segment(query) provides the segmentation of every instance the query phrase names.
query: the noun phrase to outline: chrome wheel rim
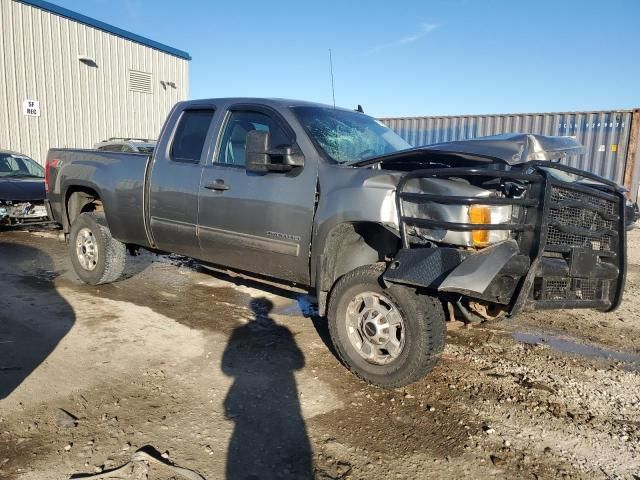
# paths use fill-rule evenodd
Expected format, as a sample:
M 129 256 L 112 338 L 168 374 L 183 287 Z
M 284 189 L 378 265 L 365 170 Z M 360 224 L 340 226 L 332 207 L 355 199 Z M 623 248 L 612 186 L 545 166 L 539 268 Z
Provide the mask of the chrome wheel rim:
M 405 347 L 405 327 L 403 318 L 397 306 L 385 295 L 373 292 L 364 292 L 353 298 L 347 307 L 346 318 L 347 334 L 351 344 L 361 357 L 370 363 L 377 365 L 387 365 L 399 357 Z
M 76 240 L 76 254 L 79 262 L 82 268 L 88 271 L 92 271 L 96 268 L 98 260 L 98 247 L 96 239 L 92 231 L 88 228 L 82 228 L 78 233 Z

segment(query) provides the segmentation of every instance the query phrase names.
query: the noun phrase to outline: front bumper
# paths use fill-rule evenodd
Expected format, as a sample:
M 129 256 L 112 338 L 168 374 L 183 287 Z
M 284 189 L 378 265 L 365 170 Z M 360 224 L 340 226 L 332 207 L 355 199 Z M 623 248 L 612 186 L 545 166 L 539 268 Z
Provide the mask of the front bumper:
M 50 217 L 47 208 L 43 202 L 22 202 L 0 201 L 0 225 L 17 225 L 36 224 L 49 222 Z
M 502 172 L 484 169 L 445 169 L 411 172 L 404 177 L 422 176 L 491 176 L 529 182 L 527 198 L 494 200 L 503 203 L 510 201 L 523 210 L 522 222 L 507 225 L 515 238 L 475 252 L 469 252 L 456 248 L 414 248 L 407 232 L 407 224 L 456 230 L 504 228 L 504 225 L 474 225 L 445 222 L 403 216 L 403 201 L 486 204 L 486 198 L 443 197 L 435 195 L 411 193 L 405 196 L 400 182 L 397 195 L 403 247 L 383 276 L 385 281 L 435 289 L 443 293 L 455 294 L 505 305 L 511 315 L 523 310 L 566 308 L 593 308 L 605 311 L 613 310 L 621 303 L 626 271 L 626 247 L 625 200 L 623 194 L 614 183 L 591 174 L 561 165 L 530 161 L 520 169 Z M 595 189 L 582 184 L 562 182 L 548 173 L 552 167 L 600 182 L 602 188 Z

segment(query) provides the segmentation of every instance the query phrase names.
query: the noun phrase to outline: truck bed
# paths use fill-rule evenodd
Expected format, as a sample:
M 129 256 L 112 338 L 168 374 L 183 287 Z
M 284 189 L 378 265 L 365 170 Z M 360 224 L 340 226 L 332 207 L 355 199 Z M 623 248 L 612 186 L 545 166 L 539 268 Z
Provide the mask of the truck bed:
M 124 242 L 144 246 L 148 246 L 148 238 L 145 227 L 144 214 L 145 180 L 148 165 L 151 157 L 143 154 L 80 149 L 50 149 L 47 160 L 47 176 L 49 188 L 48 197 L 52 217 L 57 222 L 68 228 L 65 206 L 70 195 L 75 191 L 85 189 L 96 192 L 105 204 L 109 204 L 111 208 L 105 212 L 108 224 L 113 236 Z M 69 186 L 72 179 L 73 187 Z

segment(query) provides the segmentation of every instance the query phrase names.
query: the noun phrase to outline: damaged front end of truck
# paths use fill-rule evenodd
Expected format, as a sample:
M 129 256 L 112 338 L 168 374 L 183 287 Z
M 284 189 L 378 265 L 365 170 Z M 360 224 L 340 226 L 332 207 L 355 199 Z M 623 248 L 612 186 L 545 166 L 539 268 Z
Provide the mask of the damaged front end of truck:
M 449 143 L 414 149 L 360 162 L 358 166 L 405 171 L 396 189 L 396 200 L 401 247 L 383 275 L 384 281 L 437 291 L 466 322 L 474 322 L 512 315 L 524 310 L 568 308 L 591 308 L 603 311 L 613 311 L 620 303 L 624 286 L 626 265 L 626 204 L 623 190 L 613 182 L 566 165 L 565 160 L 582 153 L 583 148 L 574 138 L 511 134 L 466 141 Z

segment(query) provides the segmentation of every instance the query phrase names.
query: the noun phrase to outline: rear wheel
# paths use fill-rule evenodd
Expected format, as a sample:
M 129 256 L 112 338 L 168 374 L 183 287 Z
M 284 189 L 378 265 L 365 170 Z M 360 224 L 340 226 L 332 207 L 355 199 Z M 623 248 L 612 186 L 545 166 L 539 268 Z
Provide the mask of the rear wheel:
M 83 282 L 93 285 L 115 282 L 124 274 L 127 256 L 126 245 L 112 238 L 103 213 L 91 212 L 80 214 L 73 223 L 71 227 L 69 244 L 71 261 L 75 271 Z
M 444 348 L 446 329 L 444 309 L 440 301 L 433 297 L 417 294 L 415 290 L 405 286 L 395 285 L 385 288 L 381 280 L 385 267 L 383 263 L 358 268 L 344 275 L 336 284 L 331 294 L 328 312 L 329 328 L 333 343 L 342 362 L 359 377 L 373 384 L 387 388 L 401 387 L 419 380 L 435 366 Z

